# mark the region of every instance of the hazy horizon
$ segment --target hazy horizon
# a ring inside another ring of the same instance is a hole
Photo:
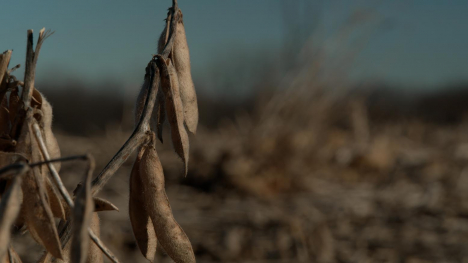
[[[44,44],[39,60],[37,75],[38,83],[49,81],[63,81],[69,78],[81,81],[86,84],[110,81],[126,87],[133,87],[141,83],[146,63],[156,51],[156,43],[164,24],[163,20],[172,1],[142,1],[137,4],[121,0],[112,2],[102,1],[58,2],[50,0],[38,2],[29,0],[20,2],[10,1],[3,3],[3,10],[7,10],[1,18],[7,26],[0,29],[3,38],[0,42],[0,50],[14,49],[11,65],[24,64],[24,58],[27,29],[34,28],[35,38],[42,27],[53,30],[55,34]],[[468,81],[468,37],[464,30],[468,22],[468,2],[457,0],[446,2],[417,0],[410,3],[388,0],[377,3],[369,1],[348,1],[339,0],[316,5],[322,10],[313,14],[302,14],[301,25],[307,27],[316,14],[320,14],[320,26],[326,30],[337,25],[354,10],[368,11],[384,25],[372,36],[353,66],[354,80],[373,80],[405,85],[432,88],[443,84]],[[285,48],[287,33],[283,8],[288,4],[279,0],[237,1],[181,1],[179,5],[183,11],[189,45],[191,49],[192,67],[195,79],[209,84],[213,70],[224,63],[228,65],[233,58],[247,59],[259,53],[265,57],[272,57],[272,62],[282,58],[277,54]],[[320,2],[299,1],[303,5]],[[22,78],[22,70],[17,70],[16,75]]]

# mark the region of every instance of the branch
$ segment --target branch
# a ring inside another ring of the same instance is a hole
[[[130,137],[118,152],[106,166],[103,170],[92,182],[92,192],[95,196],[103,187],[112,176],[129,157],[136,149],[148,141],[149,122],[153,111],[156,96],[159,84],[159,71],[153,59],[148,65],[149,73],[146,77],[150,78],[149,85],[146,87],[148,96],[147,97],[143,109],[143,113],[137,126]]]

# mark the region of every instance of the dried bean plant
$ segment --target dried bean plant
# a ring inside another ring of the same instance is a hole
[[[143,256],[150,262],[154,261],[158,241],[170,257],[176,262],[195,262],[195,256],[189,239],[174,218],[165,190],[165,180],[162,166],[156,150],[156,136],[162,141],[162,127],[167,117],[171,132],[171,138],[175,151],[183,161],[186,175],[189,157],[189,139],[187,130],[195,134],[198,122],[197,100],[191,74],[189,53],[181,11],[178,7],[177,1],[173,0],[167,16],[166,23],[158,44],[158,55],[153,56],[147,66],[143,84],[135,106],[135,128],[132,134],[99,175],[92,180],[94,161],[90,155],[61,157],[59,146],[52,130],[52,106],[34,86],[35,70],[40,50],[45,39],[53,33],[41,29],[35,50],[33,46],[33,30],[27,32],[27,49],[24,81],[19,81],[11,73],[20,65],[7,69],[13,51],[7,51],[0,55],[0,168],[0,195],[0,262],[22,262],[10,243],[12,227],[24,229],[46,250],[38,262],[103,262],[103,254],[113,262],[119,262],[113,253],[100,241],[98,212],[119,210],[114,204],[95,196],[133,152],[138,153],[130,176],[130,187],[129,214],[136,242]],[[71,195],[64,186],[59,174],[61,161],[84,160],[89,164],[82,181]],[[150,123],[154,108],[155,130]],[[55,219],[60,219],[58,226]]]

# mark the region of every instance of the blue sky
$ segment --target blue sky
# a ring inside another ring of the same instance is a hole
[[[139,85],[144,74],[144,67],[156,49],[157,40],[163,26],[170,0],[148,1],[100,0],[63,1],[52,0],[2,1],[0,50],[15,49],[11,65],[24,63],[26,29],[33,28],[36,34],[43,26],[56,32],[44,45],[40,55],[37,76],[39,82],[51,77],[59,81],[72,76],[86,83],[97,83],[110,79],[125,86]],[[353,67],[356,79],[382,80],[410,86],[433,87],[441,84],[468,80],[468,1],[416,0],[406,1],[332,0],[323,5],[322,23],[325,28],[332,27],[353,10],[363,8],[369,10],[389,25],[372,36]],[[276,50],[283,46],[285,35],[282,7],[286,4],[309,1],[263,0],[233,0],[229,1],[209,0],[178,0],[183,13],[191,52],[193,73],[201,78],[209,76],[207,72],[216,60],[228,58],[227,54],[240,50]],[[309,19],[306,13],[302,19]]]

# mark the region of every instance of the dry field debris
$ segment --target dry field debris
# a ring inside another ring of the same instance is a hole
[[[191,75],[189,53],[181,11],[178,7],[177,1],[173,0],[158,47],[158,55],[153,56],[147,66],[143,85],[136,103],[134,132],[99,175],[92,180],[95,163],[91,155],[61,157],[60,149],[52,130],[52,107],[34,85],[36,66],[42,44],[53,32],[41,30],[34,50],[33,30],[28,30],[26,62],[24,81],[19,81],[11,74],[18,66],[8,69],[12,51],[7,51],[0,55],[0,168],[0,196],[0,262],[22,262],[10,242],[13,227],[27,233],[46,250],[38,262],[103,262],[102,252],[113,262],[119,262],[115,255],[106,247],[100,237],[98,212],[119,210],[116,206],[108,201],[95,196],[133,152],[139,152],[130,176],[130,189],[129,212],[135,238],[142,253],[149,261],[153,262],[158,241],[170,257],[176,262],[195,262],[195,256],[190,242],[186,234],[175,220],[165,190],[164,172],[155,147],[156,133],[150,122],[155,104],[157,110],[155,116],[159,138],[162,142],[162,127],[167,115],[174,149],[183,161],[186,175],[188,167],[189,140],[186,128],[194,134],[198,123],[197,99]],[[59,174],[62,161],[83,160],[88,164],[87,171],[71,196],[65,187]],[[55,219],[61,220],[57,225]]]

